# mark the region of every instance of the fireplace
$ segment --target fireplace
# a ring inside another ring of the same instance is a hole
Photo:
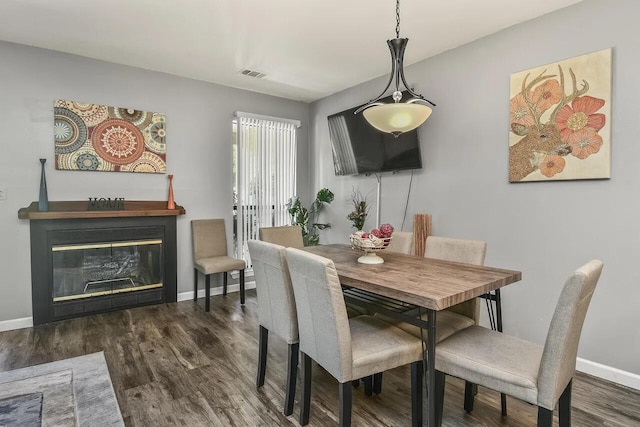
[[[109,295],[151,289],[161,289],[163,285],[163,239],[158,239],[142,240],[112,241],[88,244],[57,244],[52,246],[53,290],[53,302],[70,301],[104,295]]]
[[[135,202],[124,202],[129,205],[122,211],[90,211],[67,205],[65,210],[56,210],[56,203],[83,203],[79,202],[50,202],[50,212],[37,212],[37,205],[30,218],[31,240],[32,301],[34,325],[80,316],[145,305],[177,301],[176,234],[176,215],[185,212],[180,206],[177,210],[148,209],[150,201],[141,206]],[[156,202],[162,204],[154,207],[165,207],[167,202]]]

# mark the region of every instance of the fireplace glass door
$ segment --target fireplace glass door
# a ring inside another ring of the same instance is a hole
[[[139,291],[163,287],[163,260],[162,239],[150,240],[130,241],[86,244],[52,245],[53,269],[53,302],[60,302],[99,296]]]

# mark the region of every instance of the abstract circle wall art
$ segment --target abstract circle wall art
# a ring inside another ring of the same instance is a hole
[[[66,100],[54,100],[54,111],[55,168],[59,170],[104,171],[149,173],[166,173],[166,120],[163,114],[127,108],[114,107]]]

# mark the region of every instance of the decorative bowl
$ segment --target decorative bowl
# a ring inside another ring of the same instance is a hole
[[[349,237],[353,248],[361,250],[366,254],[358,258],[358,263],[371,264],[379,264],[384,263],[384,260],[375,253],[387,247],[392,239],[392,237],[383,238],[379,238],[370,233],[367,237],[362,237],[362,233],[353,233]]]

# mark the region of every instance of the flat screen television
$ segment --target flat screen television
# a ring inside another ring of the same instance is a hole
[[[350,175],[414,169],[420,169],[422,165],[418,129],[404,133],[397,137],[379,131],[369,124],[361,113],[353,114],[358,107],[350,109],[328,116],[328,123],[335,171],[335,175]],[[382,102],[393,102],[390,97],[386,97]]]

